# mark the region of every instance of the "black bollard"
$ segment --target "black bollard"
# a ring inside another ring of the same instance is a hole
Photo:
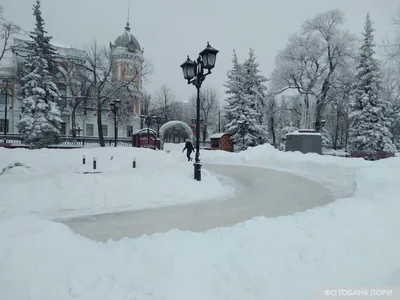
[[[134,158],[133,157],[132,168],[136,168],[136,159]]]
[[[82,162],[84,164],[86,164],[86,159],[85,155],[83,155]]]
[[[96,158],[93,158],[93,168],[95,171],[97,167],[97,163]]]

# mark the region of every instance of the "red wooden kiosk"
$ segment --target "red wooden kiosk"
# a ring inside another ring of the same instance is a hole
[[[157,134],[155,130],[146,128],[142,129],[132,133],[132,147],[144,148],[159,149],[160,149],[160,141],[157,137]]]
[[[210,141],[211,150],[221,150],[230,152],[234,152],[233,139],[232,135],[231,134],[223,133],[216,133],[212,135],[211,134]]]

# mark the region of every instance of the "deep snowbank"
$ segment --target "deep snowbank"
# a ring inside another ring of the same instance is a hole
[[[222,182],[204,170],[203,180],[201,184],[193,180],[193,166],[182,157],[176,158],[165,152],[146,149],[130,148],[101,148],[66,150],[51,150],[47,149],[31,151],[24,149],[17,149],[9,150],[0,148],[0,169],[7,166],[11,163],[19,162],[28,167],[16,167],[6,170],[0,177],[0,188],[2,192],[0,199],[0,218],[7,218],[22,214],[32,214],[45,218],[68,217],[129,210],[135,210],[208,200],[218,200],[232,196],[235,191],[233,187]],[[97,158],[97,171],[102,171],[102,174],[83,174],[84,171],[92,171],[92,159]],[[86,155],[86,165],[82,165],[82,155]],[[134,157],[138,166],[133,170],[132,165]]]
[[[310,154],[305,155],[299,152],[283,152],[276,149],[269,144],[247,149],[245,152],[232,153],[221,151],[201,151],[202,163],[215,163],[260,166],[280,171],[287,172],[301,176],[317,182],[321,184],[332,191],[337,198],[351,197],[354,193],[355,187],[355,171],[361,168],[365,168],[371,165],[371,163],[362,159],[355,159],[336,157],[326,155]]]
[[[0,298],[17,300],[90,299],[161,299],[165,300],[286,299],[306,300],[315,299],[317,291],[325,288],[394,285],[400,285],[400,240],[398,236],[400,225],[400,186],[397,181],[400,176],[400,159],[394,158],[371,163],[366,161],[305,155],[287,154],[287,160],[281,155],[262,157],[250,152],[228,158],[225,153],[203,153],[203,160],[230,163],[242,163],[246,156],[248,162],[259,162],[265,159],[265,165],[300,172],[311,172],[315,178],[332,178],[335,186],[344,179],[333,176],[354,172],[352,176],[356,182],[355,197],[339,200],[326,206],[289,216],[271,219],[259,218],[242,223],[230,228],[220,228],[203,233],[172,231],[168,233],[104,244],[94,242],[78,236],[63,225],[30,217],[22,217],[0,221]]]

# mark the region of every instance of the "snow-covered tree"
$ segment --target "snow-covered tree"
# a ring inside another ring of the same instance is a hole
[[[271,76],[271,80],[278,94],[289,90],[297,92],[300,96],[301,104],[301,127],[306,128],[312,128],[314,122],[321,122],[325,117],[325,109],[328,103],[329,97],[329,93],[332,87],[332,82],[336,74],[340,73],[340,67],[347,64],[348,59],[352,57],[353,36],[346,31],[342,29],[344,22],[344,17],[343,13],[337,10],[330,10],[319,14],[308,20],[303,24],[301,32],[290,37],[287,45],[284,50],[279,53],[276,60],[276,66]]]
[[[160,131],[159,131],[161,143],[164,144],[168,138],[169,137],[174,136],[178,137],[182,137],[184,141],[188,139],[192,141],[193,141],[193,133],[191,128],[190,127],[187,123],[181,121],[175,120],[176,121],[171,121],[167,122],[160,127]]]
[[[264,76],[260,74],[259,65],[260,64],[256,61],[256,57],[253,49],[250,49],[249,56],[245,61],[243,65],[244,76],[245,80],[244,84],[245,94],[248,96],[253,108],[259,116],[259,124],[263,124],[265,115],[266,115],[267,99],[266,94],[267,88],[264,83],[268,81]]]
[[[349,133],[348,148],[349,152],[358,151],[372,152],[379,151],[395,152],[396,148],[391,140],[392,136],[389,129],[391,121],[388,118],[390,111],[389,103],[385,102],[382,98],[381,76],[377,60],[374,57],[375,52],[374,47],[372,22],[368,13],[366,19],[363,43],[360,49],[359,58],[359,63],[357,69],[356,80],[350,98],[350,111],[349,115],[351,123]]]
[[[262,119],[263,115],[260,106],[261,93],[262,89],[260,79],[253,76],[258,75],[258,69],[254,68],[255,64],[251,64],[249,61],[251,57],[246,61],[247,66],[239,62],[235,51],[232,59],[233,69],[227,72],[228,80],[224,86],[227,88],[226,93],[230,96],[226,99],[225,116],[227,123],[225,126],[225,131],[233,135],[235,143],[242,144],[242,137],[239,122],[249,122],[248,130],[245,135],[245,144],[241,147],[256,146],[264,143],[268,140],[266,128],[262,123]],[[256,83],[260,84],[258,87]]]
[[[158,115],[162,116],[166,122],[176,119],[181,119],[182,115],[182,109],[176,100],[176,97],[173,91],[167,84],[163,84],[156,93],[154,98],[155,100],[154,105],[154,109]]]
[[[31,41],[28,45],[29,54],[24,63],[24,76],[21,80],[22,117],[18,125],[24,143],[28,144],[33,148],[42,148],[60,142],[60,123],[62,122],[56,102],[60,100],[60,94],[57,87],[53,81],[50,71],[53,65],[53,49],[50,43],[51,37],[47,36],[44,27],[44,19],[42,19],[40,1],[37,0],[33,7],[34,15],[36,19],[36,25],[34,30],[30,34]]]

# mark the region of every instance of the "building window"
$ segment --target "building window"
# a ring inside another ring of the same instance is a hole
[[[64,122],[61,123],[61,127],[60,131],[61,135],[64,135],[65,137],[66,133],[66,123]]]
[[[0,105],[5,105],[7,101],[8,106],[10,103],[10,90],[6,91],[5,87],[4,89],[3,87],[0,91]],[[7,91],[7,95],[6,93]]]
[[[60,93],[61,98],[57,104],[58,104],[60,110],[62,110],[66,109],[67,105],[67,97],[66,99],[67,93],[66,86],[64,85],[59,85],[57,86]]]
[[[132,64],[126,64],[126,72],[125,70],[126,76],[132,77],[135,76],[135,66]]]
[[[139,107],[139,98],[136,96],[134,96],[133,99],[133,111],[134,115],[136,113],[138,113],[137,109],[136,109],[138,105]]]
[[[94,125],[92,124],[86,124],[86,136],[94,136]]]
[[[0,134],[4,133],[6,131],[8,134],[9,130],[9,120],[7,119],[8,120],[2,119],[0,119]]]
[[[55,82],[58,83],[66,83],[66,76],[60,71],[58,71],[55,76]]]
[[[127,125],[127,137],[131,137],[133,132],[133,125]]]
[[[103,136],[108,136],[108,126],[106,125],[102,125]]]

